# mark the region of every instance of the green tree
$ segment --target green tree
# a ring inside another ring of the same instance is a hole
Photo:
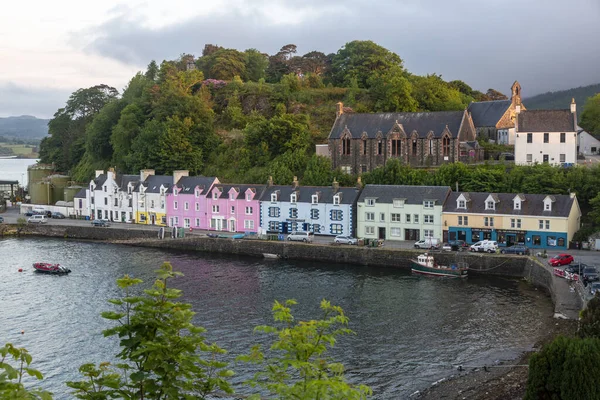
[[[284,303],[274,302],[273,313],[276,326],[258,326],[255,330],[275,337],[268,354],[264,354],[260,346],[254,346],[249,355],[238,357],[242,361],[256,363],[264,369],[257,373],[249,383],[262,388],[281,399],[315,400],[313,399],[334,400],[365,399],[372,394],[371,389],[365,385],[354,386],[346,382],[343,364],[332,362],[324,354],[335,345],[339,336],[354,333],[347,328],[348,320],[341,308],[323,299],[320,306],[324,316],[318,320],[296,321],[290,308],[297,303],[293,300],[288,300]],[[261,399],[257,393],[250,399]]]
[[[269,63],[268,55],[262,53],[255,49],[248,49],[245,51],[246,59],[246,69],[247,79],[251,81],[257,82],[261,79],[265,78],[267,68]]]
[[[587,307],[580,312],[580,322],[579,335],[583,338],[593,338],[600,339],[600,297],[596,296],[588,302]]]
[[[412,75],[411,79],[413,86],[413,95],[417,102],[420,110],[429,111],[440,111],[463,110],[467,107],[471,100],[449,85],[439,75],[434,74],[423,77]]]
[[[600,92],[594,96],[589,98],[586,102],[584,106],[580,121],[580,126],[584,129],[589,133],[595,135],[600,136]]]
[[[598,193],[594,198],[590,199],[589,203],[591,207],[591,212],[589,212],[589,217],[592,222],[596,225],[600,225],[600,193]]]
[[[266,151],[272,159],[284,153],[289,150],[296,151],[307,151],[311,143],[309,129],[308,116],[301,114],[284,114],[273,117],[269,120],[263,118],[259,118],[249,122],[245,130],[246,136],[246,146],[253,156],[253,161],[260,157]]]
[[[134,103],[125,107],[121,112],[117,125],[113,128],[110,140],[111,145],[113,149],[112,162],[120,171],[131,171],[133,166],[128,162],[130,158],[130,154],[132,150],[132,145],[140,133],[144,123],[145,117],[141,108],[138,104]]]
[[[151,81],[155,81],[158,76],[158,73],[159,69],[157,64],[155,60],[152,60],[147,67],[146,71],[144,75],[147,79]]]
[[[303,175],[302,182],[303,185],[312,186],[329,186],[333,182],[331,161],[330,158],[313,154],[309,160]]]
[[[160,173],[169,174],[176,170],[187,170],[194,176],[200,172],[202,165],[202,150],[197,146],[193,146],[190,139],[193,128],[193,122],[189,117],[182,120],[177,117],[169,118],[162,125],[161,133],[156,144],[157,156],[160,161],[154,166]]]
[[[136,295],[134,289],[143,281],[126,276],[117,280],[118,287],[124,291],[124,297],[108,301],[118,310],[102,312],[102,317],[117,324],[103,332],[105,337],[115,336],[119,338],[121,350],[117,356],[123,362],[115,367],[122,371],[122,376],[106,362],[96,367],[92,364],[85,364],[79,369],[85,379],[81,381],[72,381],[67,383],[77,398],[90,400],[113,398],[136,399],[205,399],[207,395],[217,390],[232,393],[232,389],[227,379],[234,373],[226,368],[226,363],[216,360],[226,352],[216,345],[207,343],[203,335],[204,329],[191,323],[194,313],[189,304],[178,302],[182,291],[168,287],[170,280],[182,275],[173,271],[170,263],[163,263],[157,274],[157,279],[151,289],[145,289],[143,295]],[[101,378],[101,385],[97,384],[97,378]],[[208,358],[201,358],[204,353]]]
[[[44,379],[42,375],[38,370],[30,367],[32,361],[32,357],[25,348],[16,348],[12,343],[7,343],[0,348],[0,398],[5,399],[31,399],[52,400],[52,393],[39,389],[34,389],[28,390],[23,383],[24,376],[30,376],[40,380]],[[11,365],[10,360],[16,362],[16,366]]]
[[[374,102],[374,110],[380,112],[412,112],[417,111],[418,105],[417,101],[412,96],[412,85],[404,75],[404,72],[398,67],[393,67],[383,71],[377,71],[366,81],[370,88],[369,91]]]

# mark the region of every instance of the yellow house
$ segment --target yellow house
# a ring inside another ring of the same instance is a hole
[[[463,240],[468,243],[474,243],[481,240],[496,240],[500,246],[511,246],[515,244],[523,244],[530,248],[567,249],[569,243],[580,227],[581,211],[575,194],[562,195],[497,193],[455,192],[446,199],[442,215],[444,240]]]
[[[135,222],[141,224],[157,225],[162,226],[167,226],[166,209],[166,193],[177,177],[171,176],[167,176],[153,175],[154,170],[147,170],[152,172],[152,174],[148,174],[142,182],[135,188],[133,192],[135,215]]]

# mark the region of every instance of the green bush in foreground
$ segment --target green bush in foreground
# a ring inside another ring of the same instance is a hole
[[[51,393],[39,389],[27,390],[22,383],[22,378],[26,375],[34,377],[40,380],[44,378],[38,370],[29,367],[32,361],[32,356],[23,348],[18,348],[7,342],[0,350],[0,399],[31,399],[52,400]],[[13,366],[8,362],[11,359],[16,362],[17,366]]]

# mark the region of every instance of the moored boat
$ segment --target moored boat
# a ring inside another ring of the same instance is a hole
[[[55,264],[39,262],[40,263],[34,263],[33,266],[36,272],[52,274],[67,274],[71,272],[71,270],[58,264]]]
[[[418,256],[416,260],[412,259],[411,262],[411,268],[412,272],[420,274],[436,276],[443,276],[464,278],[467,277],[468,267],[465,263],[457,263],[446,266],[439,265],[435,262],[434,257],[426,253]]]

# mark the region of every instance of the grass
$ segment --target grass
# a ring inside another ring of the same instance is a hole
[[[7,153],[12,153],[14,155],[29,155],[33,154],[33,147],[36,147],[31,145],[16,144],[0,143],[0,148],[5,148],[11,150]],[[6,150],[1,153],[6,153],[8,152]]]

